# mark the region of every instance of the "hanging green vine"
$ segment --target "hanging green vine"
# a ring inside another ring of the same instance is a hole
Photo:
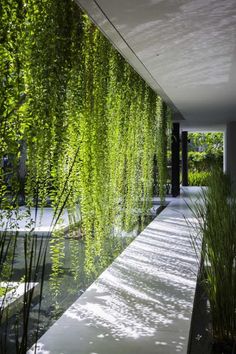
[[[111,47],[109,62],[109,77],[107,99],[107,142],[108,156],[107,165],[109,170],[108,187],[108,204],[109,212],[108,217],[113,228],[114,233],[122,227],[122,215],[124,199],[125,163],[126,140],[124,139],[125,135],[126,127],[125,121],[126,117],[125,113],[128,106],[126,99],[126,88],[123,84],[126,76],[125,63],[122,57]]]
[[[7,190],[11,184],[11,197],[13,204],[18,205],[18,195],[20,191],[20,187],[18,170],[18,166],[20,162],[21,154],[20,147],[24,125],[23,118],[23,109],[26,98],[24,90],[23,70],[22,65],[24,43],[24,7],[21,1],[16,2],[8,0],[4,0],[0,5],[0,87],[0,156],[8,161],[8,166],[1,168],[0,175],[0,198],[1,208],[8,207]],[[4,165],[3,160],[1,165]]]
[[[49,203],[53,206],[55,213],[54,221],[60,220],[62,210],[66,207],[73,214],[79,204],[81,215],[78,235],[84,238],[86,246],[86,263],[91,272],[95,271],[92,265],[96,257],[105,258],[104,245],[109,237],[123,229],[130,230],[136,227],[140,213],[146,214],[151,205],[153,185],[153,161],[156,154],[158,162],[160,198],[163,202],[165,192],[166,170],[167,122],[169,110],[159,97],[152,91],[144,81],[111,45],[108,41],[81,11],[73,0],[32,0],[15,2],[11,0],[4,0],[1,5],[1,37],[2,41],[0,66],[1,70],[1,156],[11,152],[19,159],[18,152],[23,140],[27,164],[27,176],[25,190],[27,204],[44,206]],[[52,241],[52,248],[56,249],[56,243],[63,254],[58,237]],[[1,174],[1,197],[5,194],[4,178]],[[14,166],[17,171],[17,161]]]
[[[165,199],[166,190],[167,174],[167,158],[168,128],[168,113],[166,104],[162,101],[160,97],[157,98],[156,107],[157,130],[157,148],[156,152],[158,168],[158,177],[159,193],[162,204]]]

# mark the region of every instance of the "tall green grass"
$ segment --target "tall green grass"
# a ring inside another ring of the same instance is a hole
[[[29,326],[30,312],[32,305],[35,290],[27,291],[29,282],[39,282],[38,303],[38,309],[37,320],[39,323],[40,309],[46,262],[46,249],[42,238],[31,235],[30,227],[24,236],[23,241],[22,265],[21,269],[17,269],[17,247],[19,236],[17,231],[9,232],[9,228],[18,223],[19,217],[17,207],[8,214],[9,220],[4,226],[5,230],[0,232],[0,281],[10,285],[12,281],[24,284],[24,290],[23,299],[19,301],[19,305],[14,310],[15,314],[13,315],[8,308],[4,309],[3,304],[0,307],[0,353],[19,354],[25,354],[28,348]],[[36,342],[38,338],[38,327],[36,324],[33,336]],[[3,298],[5,303],[6,292]],[[11,341],[11,348],[8,347]]]
[[[190,207],[197,222],[191,224],[193,231],[193,238],[194,247],[201,247],[201,270],[203,273],[204,285],[209,299],[212,318],[212,323],[213,335],[217,341],[228,340],[236,340],[236,195],[229,178],[221,172],[217,170],[212,173],[210,178],[208,179],[209,185],[208,189],[203,189],[199,198],[192,207]]]

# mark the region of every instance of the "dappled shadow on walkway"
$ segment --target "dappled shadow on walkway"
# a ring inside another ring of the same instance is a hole
[[[174,208],[168,208],[148,226],[81,297],[72,305],[56,323],[41,339],[37,353],[46,354],[52,354],[62,352],[68,353],[99,354],[122,353],[127,354],[150,353],[184,353],[187,349],[198,268],[198,261],[190,241],[189,230],[185,218],[192,218],[183,200],[179,199],[179,201],[174,203]]]

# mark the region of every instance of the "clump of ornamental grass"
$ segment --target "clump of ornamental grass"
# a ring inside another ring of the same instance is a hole
[[[198,199],[190,208],[197,222],[191,224],[193,238],[192,239],[195,248],[201,247],[200,252],[197,253],[201,255],[200,262],[204,285],[209,300],[212,319],[212,327],[214,339],[218,342],[235,342],[236,338],[236,194],[229,177],[223,174],[223,172],[216,170],[210,175],[208,188],[202,190]]]

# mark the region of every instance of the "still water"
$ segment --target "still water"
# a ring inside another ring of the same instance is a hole
[[[39,282],[40,286],[40,294],[29,301],[30,305],[1,324],[0,343],[0,353],[15,354],[26,352],[26,347],[31,347],[36,341],[89,286],[127,246],[133,240],[133,234],[126,235],[126,237],[110,237],[103,242],[101,256],[95,254],[89,266],[86,261],[86,254],[84,242],[80,239],[74,237],[69,238],[62,234],[58,236],[54,243],[51,238],[33,237],[13,237],[7,244],[12,251],[13,266],[11,270],[7,269],[7,280],[14,281],[23,281],[24,279]],[[150,215],[145,218],[145,222],[137,228],[137,233],[141,231],[153,219],[154,215]]]

